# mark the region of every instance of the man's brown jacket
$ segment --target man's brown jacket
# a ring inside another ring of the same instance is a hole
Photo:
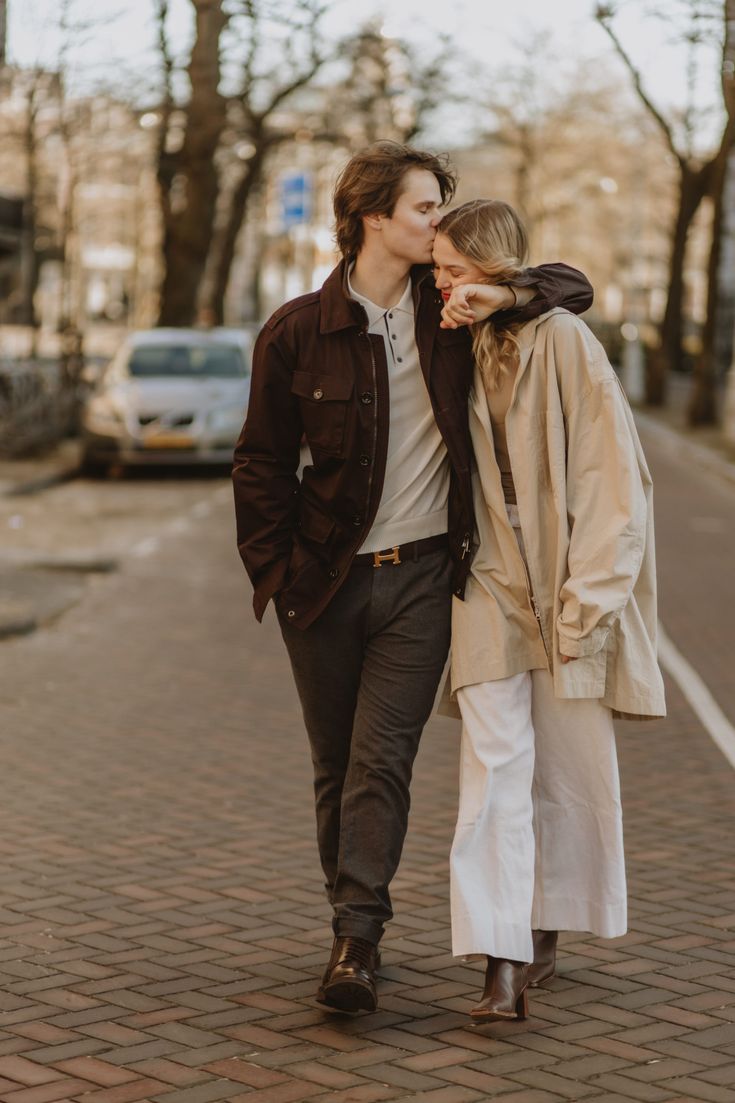
[[[390,400],[387,364],[383,338],[369,333],[366,312],[346,291],[346,265],[342,261],[319,290],[286,303],[267,321],[255,345],[248,415],[235,451],[233,474],[239,551],[254,587],[254,612],[259,621],[275,593],[279,609],[296,627],[307,628],[323,610],[346,577],[355,554],[371,528],[381,498],[387,454]],[[427,268],[412,270],[416,336],[420,365],[451,466],[448,533],[450,551],[455,565],[454,592],[462,597],[470,563],[469,549],[474,526],[468,400],[473,371],[470,334],[466,327],[451,331],[439,328],[442,299]],[[525,321],[559,305],[579,314],[592,303],[592,289],[583,275],[563,264],[528,269],[517,282],[537,286],[537,296],[525,307],[494,316],[498,322]],[[312,461],[297,478],[303,437],[310,447]]]

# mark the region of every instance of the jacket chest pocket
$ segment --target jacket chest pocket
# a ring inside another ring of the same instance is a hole
[[[341,455],[343,450],[349,402],[354,388],[353,380],[345,377],[296,371],[293,375],[291,392],[299,398],[304,431],[310,448],[333,455]]]

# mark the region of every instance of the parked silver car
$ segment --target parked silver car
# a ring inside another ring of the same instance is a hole
[[[82,418],[83,464],[87,471],[101,473],[114,465],[228,464],[245,415],[249,393],[253,333],[244,330],[221,328],[206,330],[162,328],[131,333],[102,374],[87,403]]]

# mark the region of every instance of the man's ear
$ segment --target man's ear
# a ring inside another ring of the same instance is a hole
[[[372,229],[380,231],[382,227],[381,225],[384,215],[380,213],[372,213],[367,215],[363,216],[364,223]]]

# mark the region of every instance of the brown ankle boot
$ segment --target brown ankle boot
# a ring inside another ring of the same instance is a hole
[[[523,1020],[528,1017],[528,1006],[527,991],[529,965],[526,963],[488,957],[488,962],[482,999],[479,1005],[472,1009],[470,1013],[472,1020],[479,1023],[496,1021]]]
[[[373,1012],[377,1009],[376,972],[380,962],[380,955],[376,946],[363,938],[339,936],[334,939],[331,956],[316,997],[317,1001],[332,1009],[350,1013],[362,1010]]]
[[[529,968],[529,976],[528,983],[530,987],[537,987],[554,977],[555,972],[558,931],[533,930],[534,961]]]

